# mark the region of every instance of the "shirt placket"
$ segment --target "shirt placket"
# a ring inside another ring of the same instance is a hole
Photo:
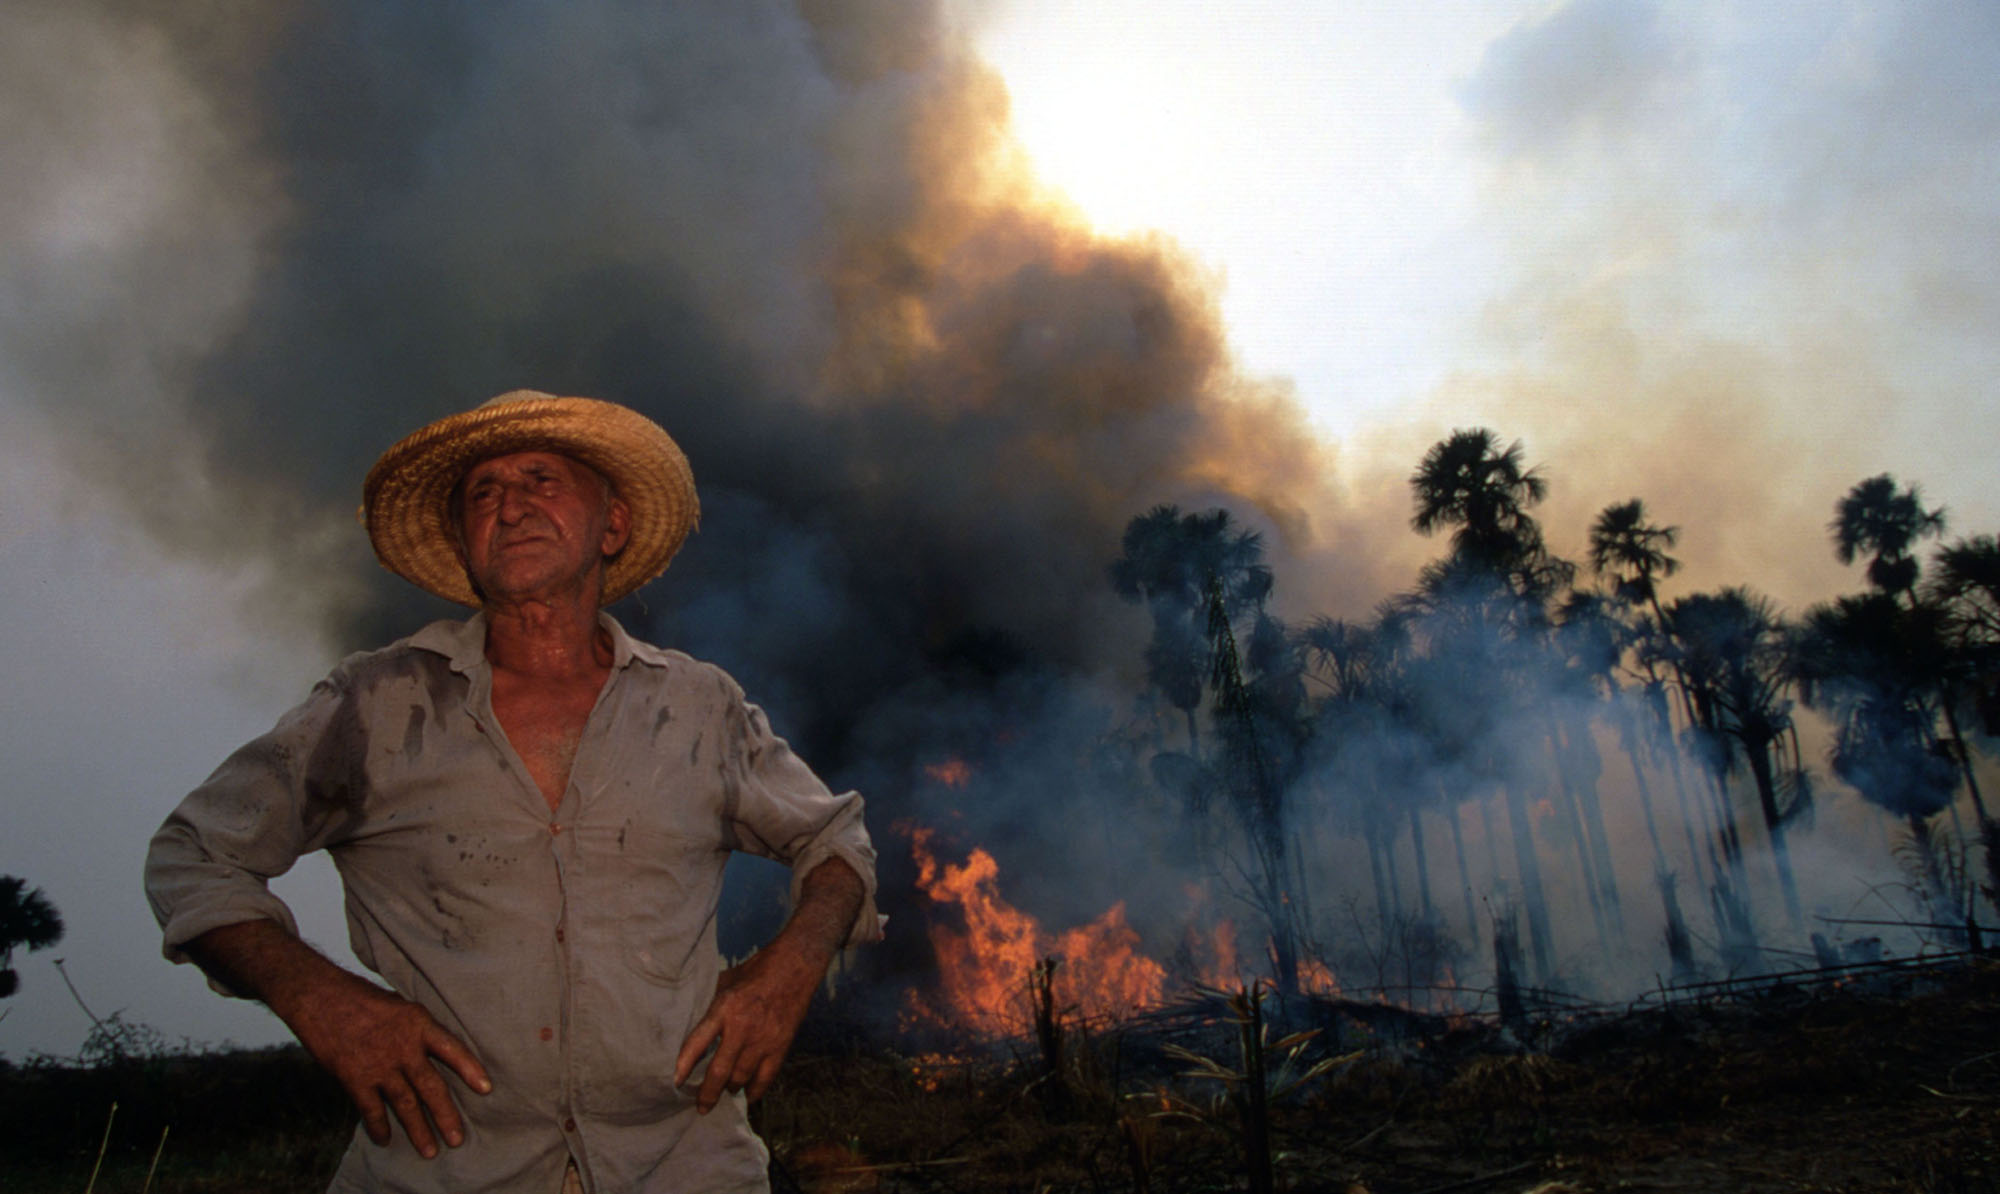
[[[611,750],[610,727],[629,655],[619,652],[589,714],[571,764],[569,779],[558,811],[565,826],[586,817],[585,792],[596,774],[596,765],[604,753]],[[575,1037],[567,1029],[575,1005],[595,977],[587,972],[582,954],[564,945],[561,951],[567,977],[562,994],[565,1022],[563,1067],[565,1108],[564,1130],[586,1191],[596,1188],[587,1148],[573,1111],[580,1101],[582,1083],[578,1066],[591,1060],[575,1058],[568,1049]],[[559,874],[564,876],[565,903],[560,923],[569,924],[568,891],[584,892],[591,881],[602,879],[585,873],[591,865],[582,852],[582,835],[566,832],[557,835],[566,847],[559,854]]]
[[[572,1022],[577,985],[582,980],[580,955],[571,945],[570,892],[581,877],[582,865],[577,849],[578,835],[571,831],[581,803],[578,778],[593,736],[591,727],[618,675],[615,668],[591,713],[574,759],[563,797],[548,818],[549,844],[556,877],[556,948],[564,980],[559,984],[557,1025],[541,1029],[543,1043],[552,1043],[558,1051],[557,1068],[563,1079],[555,1110],[560,1131],[587,1189],[593,1188],[583,1134],[575,1113],[577,1101],[577,1063],[572,1046]],[[540,790],[491,710],[491,665],[484,665],[474,675],[467,706],[473,721],[499,755],[507,772],[514,778],[517,793],[533,802],[538,814],[547,807]]]
[[[557,1110],[566,1147],[585,1182],[585,1189],[590,1189],[588,1153],[575,1112],[577,1101],[577,1060],[574,1055],[572,1023],[576,989],[581,978],[579,954],[571,948],[570,907],[569,895],[580,867],[576,845],[578,838],[574,832],[565,832],[564,817],[573,817],[576,798],[573,764],[571,782],[550,825],[552,850],[557,878],[560,907],[556,922],[557,952],[564,977],[559,989],[558,1062],[562,1083]]]

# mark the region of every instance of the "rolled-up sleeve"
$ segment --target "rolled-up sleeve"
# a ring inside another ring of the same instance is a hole
[[[863,821],[863,798],[854,791],[836,794],[770,728],[764,711],[735,694],[728,712],[731,742],[724,782],[730,794],[728,814],[737,849],[785,863],[792,868],[790,899],[796,907],[806,876],[831,858],[845,862],[860,879],[865,892],[862,905],[842,945],[850,947],[881,941],[883,921],[876,909],[875,851]]]
[[[273,729],[235,751],[170,814],[151,840],[145,866],[145,887],[150,906],[163,931],[163,953],[174,962],[188,961],[182,946],[212,929],[245,921],[270,920],[296,935],[297,925],[289,908],[269,890],[268,880],[289,870],[299,857],[323,845],[331,794],[312,769],[329,755],[329,737],[351,707],[337,673],[317,686],[306,700],[283,716]]]

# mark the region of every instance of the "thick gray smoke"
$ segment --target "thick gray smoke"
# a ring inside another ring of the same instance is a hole
[[[1320,462],[1294,405],[1234,376],[1208,282],[1167,243],[1106,243],[1044,211],[1006,138],[1004,93],[933,4],[873,3],[433,7],[381,1],[236,11],[232,6],[23,5],[9,15],[10,137],[50,169],[8,173],[3,210],[18,249],[6,346],[16,386],[56,415],[76,453],[162,541],[218,559],[269,559],[285,582],[263,598],[317,609],[338,649],[376,645],[444,611],[374,567],[351,519],[362,474],[380,449],[420,423],[517,386],[622,400],[657,418],[686,448],[705,498],[702,528],[670,572],[621,611],[646,634],[729,666],[823,771],[870,791],[883,829],[915,808],[922,765],[1076,713],[1090,679],[1136,672],[1144,628],[1104,579],[1125,520],[1159,501],[1230,502],[1282,540],[1303,541]],[[1038,802],[1040,824],[994,808],[980,830],[1031,840],[1075,819],[1059,786]],[[1060,850],[1041,857],[1051,872],[1076,860]],[[1070,749],[1103,727],[1078,723]]]
[[[1022,905],[1065,924],[1127,898],[1135,924],[1171,934],[1201,863],[1173,801],[1132,773],[1146,620],[1106,583],[1126,521],[1157,503],[1225,507],[1264,535],[1283,601],[1345,614],[1402,585],[1435,546],[1408,535],[1406,468],[1470,406],[1570,434],[1568,474],[1615,473],[1560,497],[1592,508],[1683,475],[1689,456],[1726,460],[1748,497],[1731,517],[1758,525],[1784,476],[1744,460],[1780,435],[1762,403],[1797,414],[1824,393],[1739,346],[1673,335],[1664,362],[1612,350],[1642,338],[1645,289],[1623,304],[1574,264],[1657,227],[1595,229],[1587,186],[1563,223],[1544,219],[1574,171],[1613,194],[1677,195],[1613,152],[1626,144],[1643,164],[1685,64],[1666,20],[1647,6],[1593,3],[1502,42],[1466,94],[1535,233],[1514,319],[1543,350],[1530,369],[1445,386],[1436,423],[1396,428],[1365,480],[1336,485],[1330,457],[1283,386],[1245,378],[1230,357],[1211,278],[1163,240],[1103,241],[1043,200],[1008,136],[1005,94],[940,3],[899,0],[750,0],[705,4],[133,3],[18,0],[0,15],[0,130],[18,167],[0,173],[0,383],[47,414],[76,461],[162,543],[209,560],[257,562],[274,579],[244,616],[310,617],[337,650],[375,645],[448,612],[376,568],[353,518],[362,475],[381,448],[427,420],[518,387],[623,400],[660,420],[687,450],[704,496],[703,526],[668,574],[617,611],[639,632],[728,666],[822,772],[869,794],[893,890],[907,890],[907,859],[890,826],[907,817],[995,850]],[[1322,890],[1359,890],[1369,860],[1336,809],[1307,829]],[[1480,824],[1467,847],[1486,879],[1511,867]],[[1634,430],[1622,401],[1683,412]],[[1827,496],[1785,495],[1816,531]],[[1463,884],[1438,874],[1439,902],[1456,914]],[[1328,898],[1321,925],[1351,924]],[[1148,808],[1107,795],[1152,791]]]
[[[1289,409],[1240,413],[1210,298],[1168,247],[1099,245],[1036,214],[995,146],[1003,131],[1003,98],[933,9],[905,4],[641,6],[573,13],[509,3],[457,14],[386,4],[302,6],[218,48],[219,10],[134,14],[51,5],[16,17],[18,66],[43,73],[46,153],[74,139],[125,160],[133,195],[14,195],[13,212],[63,205],[110,251],[43,242],[44,315],[9,324],[9,355],[161,534],[200,550],[280,554],[333,587],[337,639],[352,646],[408,624],[417,611],[387,577],[349,595],[366,547],[346,526],[360,475],[381,447],[421,422],[514,386],[613,397],[652,413],[684,443],[708,501],[703,530],[670,577],[645,595],[648,617],[765,682],[796,688],[792,718],[817,736],[975,631],[1011,635],[1031,657],[1089,671],[1119,659],[1103,570],[1125,517],[1162,498],[1232,494],[1273,506],[1286,477],[1232,480],[1230,440],[1297,440]],[[66,82],[79,57],[125,56]]]

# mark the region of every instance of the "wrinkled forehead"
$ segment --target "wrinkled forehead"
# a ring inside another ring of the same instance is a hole
[[[469,463],[459,480],[460,489],[475,480],[491,476],[508,476],[551,471],[576,476],[602,479],[600,474],[586,463],[572,456],[553,450],[522,450],[488,456]]]
[[[567,475],[580,482],[594,482],[609,497],[617,497],[616,489],[607,476],[580,458],[555,450],[532,449],[502,453],[478,459],[467,466],[451,492],[454,504],[477,479],[528,476],[549,472]]]

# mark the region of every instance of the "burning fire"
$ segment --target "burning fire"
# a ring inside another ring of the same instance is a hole
[[[1316,958],[1307,957],[1299,960],[1299,987],[1306,993],[1334,999],[1342,994],[1340,984],[1330,968],[1322,961]]]
[[[917,887],[934,904],[955,910],[957,916],[934,917],[928,931],[939,965],[936,994],[928,998],[910,992],[902,1014],[906,1028],[925,1022],[968,1028],[981,1034],[1008,1035],[1026,1031],[1034,1019],[1031,976],[1044,958],[1058,961],[1051,982],[1055,1005],[1063,1015],[1099,1019],[1122,1017],[1164,1001],[1168,969],[1146,954],[1121,900],[1089,924],[1054,933],[999,895],[999,865],[988,851],[974,847],[963,864],[944,863],[936,854],[934,830],[905,825],[918,868]],[[1240,988],[1249,980],[1234,923],[1216,918],[1207,932],[1195,926],[1208,912],[1209,896],[1198,884],[1186,890],[1191,920],[1176,954],[1181,975],[1195,985],[1226,991]],[[1339,997],[1342,988],[1329,966],[1316,958],[1301,958],[1299,972],[1300,990],[1325,997]]]
[[[935,904],[956,906],[964,926],[934,921],[928,930],[941,969],[937,1005],[929,1009],[933,1017],[994,1033],[1020,1032],[1030,1021],[1029,986],[1032,969],[1046,957],[1061,960],[1052,982],[1056,1005],[1067,1012],[1093,1018],[1123,1015],[1161,1002],[1167,976],[1163,967],[1140,951],[1140,938],[1128,922],[1121,901],[1089,924],[1051,935],[1031,916],[1013,907],[998,895],[998,865],[986,850],[974,848],[964,865],[941,863],[932,848],[932,831],[919,827],[910,830],[913,856],[918,865],[917,887]]]
[[[942,762],[928,765],[923,768],[924,775],[931,780],[947,788],[962,789],[969,783],[972,775],[972,768],[964,759],[953,757]]]
[[[1207,955],[1207,962],[1200,967],[1198,982],[1203,986],[1213,989],[1230,989],[1243,985],[1244,979],[1238,955],[1235,926],[1227,920],[1217,922],[1211,938],[1204,940],[1191,925],[1187,935],[1188,953],[1193,957]]]

